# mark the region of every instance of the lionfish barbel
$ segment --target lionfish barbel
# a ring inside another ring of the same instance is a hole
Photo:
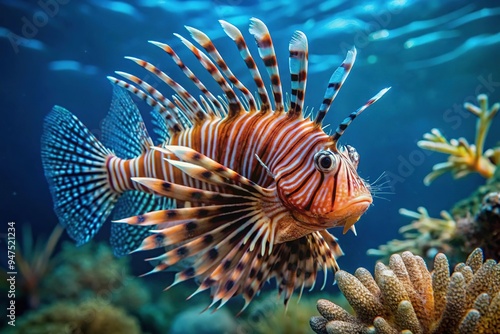
[[[256,85],[258,98],[234,75],[208,36],[196,29],[187,27],[192,37],[206,52],[202,51],[182,36],[175,34],[211,75],[223,91],[223,98],[214,96],[186,65],[168,44],[150,42],[165,51],[202,93],[198,100],[183,87],[154,65],[141,59],[127,57],[168,85],[175,92],[170,99],[139,77],[123,72],[115,72],[125,80],[107,77],[115,86],[111,108],[103,123],[102,144],[74,115],[57,105],[46,118],[42,140],[42,160],[60,222],[78,244],[86,243],[94,236],[114,209],[111,242],[117,256],[138,250],[164,249],[162,255],[149,259],[156,264],[151,274],[181,263],[188,263],[176,275],[173,285],[194,277],[201,282],[196,292],[211,289],[212,305],[220,301],[217,309],[234,296],[242,295],[245,300],[244,310],[266,281],[275,277],[286,304],[295,289],[314,286],[318,270],[323,268],[324,272],[338,270],[337,257],[343,254],[335,238],[326,229],[341,226],[345,232],[352,228],[372,202],[370,186],[356,174],[359,156],[354,147],[338,145],[338,141],[348,126],[361,112],[387,92],[388,88],[382,90],[344,120],[330,136],[324,132],[322,122],[351,69],[356,57],[356,49],[352,49],[331,77],[321,105],[315,117],[304,115],[304,101],[307,79],[308,43],[304,33],[296,30],[289,45],[289,65],[292,88],[288,103],[284,102],[277,60],[269,31],[262,21],[252,18],[249,30],[255,39],[272,87],[272,97],[268,94],[263,79],[240,31],[228,22],[220,21],[224,31],[235,43]],[[155,146],[145,127],[139,112],[127,91],[140,98],[153,108],[153,115],[161,143]]]

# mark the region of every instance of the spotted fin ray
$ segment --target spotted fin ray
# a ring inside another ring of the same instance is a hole
[[[175,206],[175,202],[168,198],[155,196],[156,195],[134,190],[130,190],[123,194],[120,198],[113,211],[112,216],[113,221],[122,219],[126,217],[134,216],[146,212],[169,209]],[[112,223],[111,226],[111,234],[110,241],[114,254],[119,257],[127,255],[131,252],[139,247],[144,239],[150,235],[150,228],[146,226],[136,226],[125,224]]]
[[[193,257],[192,265],[177,273],[172,286],[191,278],[198,278],[201,284],[194,294],[209,289],[213,298],[211,306],[219,301],[218,309],[235,295],[242,294],[245,300],[245,308],[270,277],[277,276],[280,291],[284,294],[286,304],[296,287],[313,287],[317,272],[318,266],[324,268],[339,268],[334,258],[343,254],[335,239],[326,231],[315,232],[294,241],[283,243],[275,243],[276,226],[273,220],[268,218],[270,213],[278,215],[286,213],[272,203],[275,202],[274,191],[261,187],[230,169],[187,147],[177,146],[165,146],[161,151],[173,153],[180,160],[167,160],[188,175],[207,184],[218,185],[224,192],[215,192],[190,187],[150,178],[136,178],[135,181],[153,190],[160,195],[170,197],[182,201],[189,201],[202,206],[154,211],[121,220],[117,223],[126,223],[150,228],[152,235],[145,238],[137,250],[142,251],[166,247],[166,252],[156,257],[147,259],[157,264],[148,274],[166,270],[188,259]]]

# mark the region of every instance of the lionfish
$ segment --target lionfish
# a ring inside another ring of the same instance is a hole
[[[269,31],[262,21],[252,17],[249,30],[255,39],[272,87],[272,98],[265,87],[264,80],[241,32],[228,22],[220,21],[224,31],[235,43],[256,85],[258,97],[253,95],[233,73],[208,36],[197,29],[186,27],[192,37],[207,53],[179,35],[175,34],[210,74],[224,92],[222,97],[213,95],[168,44],[150,42],[165,51],[203,94],[197,99],[158,67],[141,59],[127,57],[168,85],[175,92],[170,99],[138,76],[116,71],[124,80],[108,77],[115,86],[111,108],[103,123],[102,144],[73,114],[57,105],[46,118],[42,140],[42,160],[60,222],[66,227],[68,234],[80,244],[86,243],[96,234],[116,206],[111,241],[118,256],[139,250],[163,249],[162,254],[147,260],[155,264],[150,274],[184,263],[171,285],[196,277],[200,286],[193,294],[210,289],[213,304],[220,302],[217,309],[234,296],[243,295],[245,309],[267,280],[274,277],[286,304],[295,289],[314,286],[318,270],[323,269],[326,277],[327,271],[340,269],[335,259],[343,254],[335,237],[328,232],[327,228],[342,227],[344,233],[350,230],[372,203],[371,186],[357,174],[359,156],[354,147],[338,145],[339,140],[350,123],[390,88],[383,89],[340,123],[333,134],[324,133],[322,122],[355,62],[356,50],[352,49],[331,77],[322,102],[315,116],[305,116],[304,101],[307,80],[308,44],[304,33],[296,30],[289,45],[289,66],[291,77],[291,92],[285,103],[275,52]],[[127,91],[143,100],[151,107],[161,143],[155,146],[145,127],[139,112]]]

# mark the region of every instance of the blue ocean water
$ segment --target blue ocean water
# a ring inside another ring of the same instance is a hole
[[[196,60],[172,34],[176,32],[188,37],[184,24],[200,29],[212,38],[234,73],[246,84],[251,78],[232,41],[226,37],[217,21],[223,19],[239,27],[244,33],[255,55],[251,36],[247,32],[249,18],[256,17],[264,21],[272,34],[285,91],[290,91],[288,69],[288,43],[295,29],[303,31],[309,38],[310,67],[305,105],[318,109],[330,76],[352,45],[358,49],[358,58],[350,75],[336,99],[324,123],[334,129],[340,121],[382,88],[392,86],[391,91],[358,118],[343,137],[343,143],[355,146],[361,157],[359,175],[373,181],[385,171],[389,194],[382,195],[356,225],[358,237],[333,229],[346,255],[339,259],[340,266],[351,273],[360,265],[372,270],[375,259],[366,255],[366,251],[399,236],[397,228],[410,222],[398,214],[399,207],[413,210],[424,205],[433,217],[469,194],[485,181],[480,176],[472,175],[460,180],[453,180],[450,175],[443,176],[428,187],[421,182],[435,163],[444,161],[445,156],[422,151],[415,143],[432,128],[437,127],[449,138],[465,137],[472,143],[475,133],[475,119],[461,108],[464,102],[475,102],[476,94],[487,93],[491,103],[500,101],[500,33],[498,26],[500,7],[493,1],[431,1],[401,0],[381,1],[307,0],[298,2],[229,0],[199,1],[155,1],[151,0],[121,1],[74,1],[66,0],[24,1],[0,0],[0,98],[3,119],[0,123],[1,171],[0,204],[1,234],[5,233],[7,222],[14,221],[20,234],[22,225],[31,225],[36,234],[50,233],[57,221],[40,161],[40,141],[43,119],[55,104],[65,107],[73,113],[99,137],[100,124],[108,111],[112,89],[106,77],[116,70],[138,73],[138,68],[122,57],[133,56],[152,61],[193,92],[198,93],[167,55],[146,41],[154,40],[171,44],[193,69],[198,69],[203,82],[210,82],[208,75],[196,66]],[[498,141],[500,121],[493,122],[485,147],[490,147]],[[109,223],[97,236],[98,241],[109,239]],[[149,113],[147,105],[138,102],[145,116]],[[220,94],[214,81],[210,88]]]

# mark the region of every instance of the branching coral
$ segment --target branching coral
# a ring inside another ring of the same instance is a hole
[[[417,212],[412,211],[405,209],[400,209],[399,213],[403,215],[414,219],[411,223],[400,228],[399,232],[403,234],[404,240],[393,240],[384,245],[379,246],[379,249],[369,249],[366,254],[370,255],[379,256],[387,260],[392,253],[399,253],[405,251],[410,251],[415,254],[425,256],[432,258],[438,251],[448,253],[450,250],[450,240],[455,237],[456,227],[456,223],[452,216],[446,211],[441,212],[442,219],[430,217],[427,210],[423,207],[419,207]]]
[[[461,178],[472,172],[476,172],[486,178],[492,177],[496,167],[492,161],[498,160],[499,151],[498,148],[489,150],[483,153],[485,139],[493,119],[497,113],[500,107],[500,103],[495,103],[489,110],[488,105],[488,99],[486,95],[482,94],[477,97],[479,103],[479,107],[469,103],[464,103],[464,108],[474,115],[478,117],[476,129],[476,133],[475,144],[470,145],[465,138],[447,140],[438,129],[432,129],[430,133],[424,134],[424,139],[417,143],[419,147],[430,150],[442,153],[449,154],[448,161],[434,165],[433,171],[425,177],[424,183],[428,185],[438,177],[450,171],[455,178]]]
[[[450,210],[451,214],[446,211],[441,212],[442,219],[434,218],[430,216],[425,208],[418,208],[418,213],[401,208],[400,214],[415,219],[408,225],[401,227],[400,232],[404,235],[405,240],[392,240],[385,245],[381,245],[378,249],[369,249],[368,254],[382,257],[387,260],[391,254],[408,250],[429,260],[439,251],[444,252],[455,262],[463,261],[468,254],[477,247],[481,247],[488,258],[500,260],[500,169],[496,169],[494,176],[487,181],[485,185],[480,186],[470,197],[459,202]]]
[[[498,102],[489,110],[487,95],[478,95],[479,107],[469,104],[465,104],[465,108],[478,117],[475,145],[469,145],[465,139],[452,140],[448,141],[437,129],[433,129],[430,134],[423,135],[425,139],[417,144],[421,147],[444,153],[450,154],[448,162],[436,165],[433,172],[426,176],[424,183],[429,184],[437,177],[448,171],[452,172],[458,178],[475,171],[488,178],[486,184],[479,187],[470,197],[459,202],[450,210],[451,214],[446,211],[441,212],[442,219],[430,217],[425,208],[421,207],[415,212],[404,209],[399,210],[401,214],[414,219],[411,223],[400,228],[400,233],[404,235],[405,240],[393,240],[377,249],[370,249],[367,254],[388,258],[390,254],[409,250],[430,260],[437,252],[442,251],[452,256],[453,260],[463,261],[464,257],[476,247],[483,247],[485,254],[490,257],[500,261],[500,209],[496,209],[500,204],[494,204],[498,201],[496,195],[500,192],[500,169],[495,167],[500,163],[500,147],[490,149],[483,153],[484,142],[493,118],[500,108]]]
[[[344,271],[337,271],[336,277],[340,289],[357,314],[353,316],[339,306],[326,300],[318,300],[317,307],[321,315],[311,318],[310,323],[312,329],[317,333],[327,334],[338,333],[416,333],[425,334],[454,333],[498,333],[500,326],[500,265],[493,260],[484,261],[481,249],[475,249],[464,263],[457,264],[451,277],[447,257],[441,253],[436,256],[432,274],[428,271],[422,258],[409,252],[391,256],[389,267],[379,262],[375,268],[375,279],[365,268],[359,268],[354,276]]]

